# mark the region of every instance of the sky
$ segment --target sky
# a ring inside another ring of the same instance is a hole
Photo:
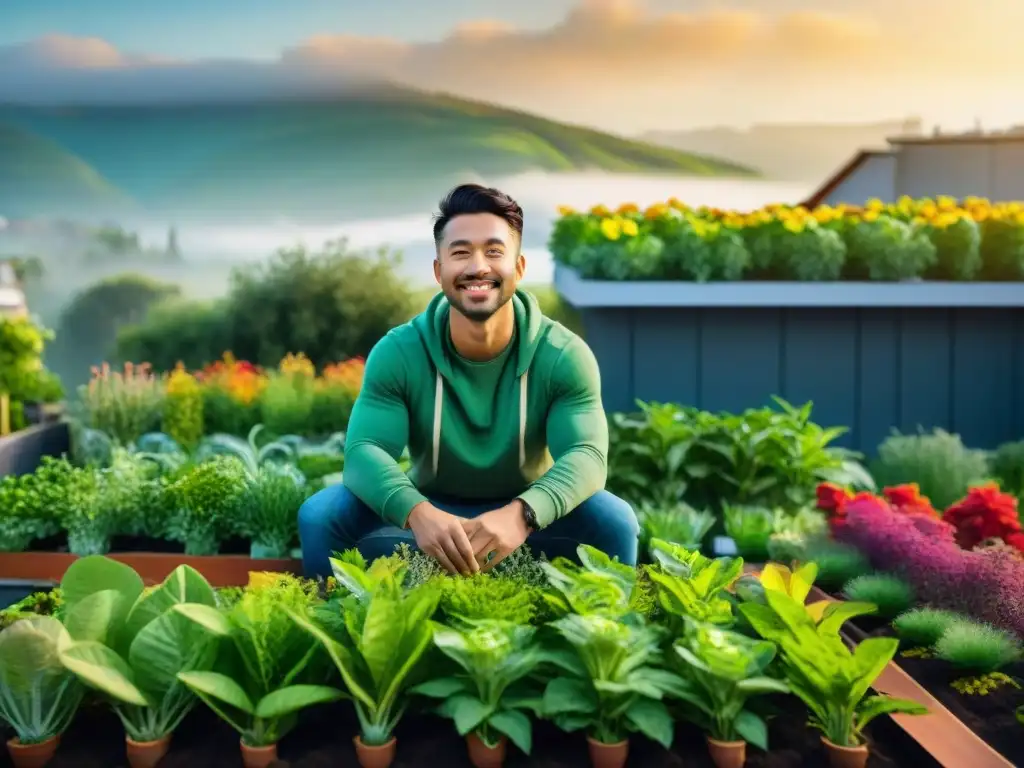
[[[949,129],[971,127],[978,118],[988,128],[1024,123],[1024,2],[1017,0],[762,0],[448,0],[168,0],[4,0],[0,7],[0,101],[45,103],[163,101],[259,95],[271,98],[313,87],[332,88],[355,80],[380,79],[492,102],[621,133],[768,122],[855,122],[918,116]]]

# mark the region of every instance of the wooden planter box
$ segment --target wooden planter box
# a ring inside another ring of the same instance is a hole
[[[58,457],[71,451],[71,444],[69,424],[64,421],[40,423],[0,438],[0,476],[12,474],[21,475],[33,472],[40,465],[42,456]]]
[[[600,364],[604,405],[607,411],[634,411],[637,399],[679,403],[711,410],[736,412],[769,404],[773,394],[796,404],[814,401],[813,418],[818,424],[851,428],[837,443],[869,453],[895,428],[905,432],[939,427],[960,434],[969,446],[987,449],[1024,436],[1024,283],[828,283],[758,282],[697,283],[585,280],[564,266],[555,266],[555,286],[562,298],[579,310],[587,340]]]
[[[252,571],[282,572],[301,575],[301,561],[292,559],[256,559],[242,555],[188,556],[178,553],[165,553],[124,552],[109,554],[110,558],[125,563],[137,571],[147,585],[159,584],[179,565],[186,564],[198,570],[214,587],[245,586]],[[18,553],[0,553],[0,580],[8,579],[37,582],[59,582],[67,568],[77,559],[76,555],[52,552],[22,552]]]

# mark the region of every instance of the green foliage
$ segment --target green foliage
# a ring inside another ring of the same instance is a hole
[[[174,510],[168,532],[169,538],[184,543],[186,555],[215,555],[222,540],[237,530],[239,523],[239,505],[248,477],[243,463],[234,456],[215,456],[196,466],[168,487],[168,492],[174,500]]]
[[[60,399],[63,391],[59,380],[43,366],[42,357],[47,342],[55,337],[52,332],[41,327],[28,317],[6,317],[0,317],[0,392],[10,396],[12,417],[11,428],[17,430],[26,426],[23,416],[19,416],[23,402],[53,402]]]
[[[899,641],[894,638],[872,637],[858,644],[852,652],[839,635],[840,621],[815,621],[801,603],[783,592],[768,588],[765,592],[766,604],[749,602],[740,604],[739,609],[759,636],[779,646],[782,667],[792,691],[806,704],[811,714],[811,724],[820,729],[828,740],[839,746],[855,746],[863,742],[863,729],[877,716],[894,713],[925,714],[927,710],[915,702],[878,695],[868,696],[868,690],[896,653]]]
[[[440,608],[450,622],[501,621],[524,625],[529,625],[544,614],[544,602],[542,590],[522,579],[501,574],[479,573],[469,577],[442,578]]]
[[[770,509],[754,506],[723,503],[726,534],[734,540],[739,555],[752,562],[764,562],[767,558],[768,542],[774,530],[774,515]]]
[[[1024,440],[1002,444],[990,455],[989,460],[991,474],[998,483],[1001,489],[1018,496],[1024,496]]]
[[[134,324],[122,327],[117,333],[115,342],[116,358],[120,361],[145,360],[159,370],[171,370],[179,362],[194,370],[220,358],[225,350],[232,348],[232,329],[229,300],[225,298],[212,301],[171,298],[154,305],[146,315]],[[234,434],[245,434],[246,428],[224,430]],[[255,416],[252,423],[259,420]]]
[[[928,497],[936,509],[945,509],[965,496],[969,486],[985,479],[990,471],[985,452],[966,448],[959,436],[937,429],[930,433],[906,435],[895,432],[879,446],[877,460],[872,468],[872,474],[879,486],[894,486],[911,482],[917,482],[923,495]]]
[[[817,484],[827,481],[873,490],[873,482],[856,461],[857,456],[832,445],[845,428],[822,428],[811,421],[811,403],[797,409],[776,397],[777,408],[750,409],[741,414],[718,414],[670,404],[641,403],[639,415],[615,414],[611,421],[608,489],[640,506],[644,503],[670,507],[682,500],[697,508],[720,509],[723,503],[794,509],[813,505]]]
[[[61,663],[59,651],[70,639],[67,631],[60,621],[50,616],[34,616],[17,622],[0,631],[0,702],[0,720],[10,725],[21,744],[38,744],[63,733],[75,715],[85,693],[85,688]]]
[[[299,711],[314,705],[339,700],[343,694],[334,688],[313,682],[323,680],[326,669],[318,644],[293,621],[292,616],[305,616],[316,600],[315,592],[306,584],[291,577],[279,575],[273,584],[247,589],[229,608],[221,609],[195,603],[177,604],[173,609],[210,635],[222,640],[222,651],[213,670],[182,672],[177,677],[223,720],[240,734],[243,743],[255,747],[275,744],[295,727]]]
[[[573,612],[587,614],[597,614],[620,618],[634,612],[644,614],[649,612],[653,606],[652,598],[645,588],[646,582],[639,579],[636,569],[624,564],[589,545],[581,544],[577,550],[580,566],[565,558],[557,558],[553,561],[539,563],[553,589],[546,597],[555,616]]]
[[[930,648],[936,644],[947,628],[960,619],[959,615],[951,611],[929,608],[914,608],[896,617],[892,624],[901,641],[907,646],[919,648]]]
[[[716,521],[714,514],[707,510],[696,510],[683,502],[665,506],[650,503],[642,504],[637,511],[640,528],[639,548],[641,552],[648,554],[651,540],[660,539],[676,543],[690,550],[700,550],[706,537],[713,527]]]
[[[460,737],[474,732],[486,746],[496,746],[503,735],[528,756],[532,748],[532,724],[523,709],[538,715],[542,709],[542,692],[538,683],[530,678],[545,659],[533,628],[510,622],[484,620],[459,629],[439,628],[433,634],[434,644],[461,669],[456,675],[434,678],[413,688],[410,692],[442,700],[435,708],[439,715],[453,719]]]
[[[144,590],[141,579],[130,567],[98,555],[75,560],[60,583],[65,599],[65,624],[71,641],[59,649],[62,663],[87,685],[108,696],[130,739],[143,742],[157,740],[173,732],[195,704],[195,698],[179,679],[178,674],[211,669],[218,651],[212,638],[172,608],[185,603],[215,606],[214,591],[199,573],[187,565],[178,566],[156,589]]]
[[[237,530],[252,541],[254,550],[258,550],[262,557],[287,558],[297,537],[297,518],[299,508],[307,498],[308,488],[302,480],[274,469],[264,467],[260,469],[256,477],[248,484],[239,501],[239,517]]]
[[[678,633],[685,625],[687,618],[710,624],[729,625],[734,621],[731,602],[725,597],[725,590],[742,574],[743,560],[739,558],[710,559],[695,551],[691,552],[677,545],[656,539],[650,543],[655,564],[644,571],[653,584],[657,601],[671,628]]]
[[[949,624],[935,644],[936,656],[948,662],[958,669],[973,674],[985,674],[994,672],[1022,658],[1022,645],[1020,640],[1012,633],[978,622],[965,618],[959,618]]]
[[[789,693],[789,687],[785,682],[766,675],[769,666],[775,658],[777,649],[772,642],[753,639],[715,626],[687,620],[684,635],[675,641],[673,649],[679,658],[679,670],[686,681],[686,687],[673,693],[693,708],[691,717],[711,738],[726,742],[743,740],[763,750],[768,750],[768,726],[760,716],[745,706],[749,697],[760,694]]]
[[[889,281],[905,280],[917,277],[938,262],[936,247],[922,228],[889,216],[882,215],[872,222],[863,220],[852,222],[843,231],[848,250],[847,263],[848,274],[852,278]]]
[[[843,592],[848,599],[856,601],[874,604],[877,608],[878,615],[886,619],[892,619],[908,610],[915,602],[914,588],[904,579],[890,574],[874,573],[855,577],[843,587]]]
[[[353,701],[360,724],[362,741],[368,745],[382,745],[389,741],[408,704],[408,693],[414,684],[419,665],[431,643],[434,628],[431,619],[438,606],[439,590],[432,584],[423,584],[408,590],[402,590],[402,574],[383,571],[358,586],[359,590],[344,601],[346,631],[335,639],[300,612],[285,608],[286,615],[302,630],[318,642],[325,649],[340,673],[346,688],[345,696]]]
[[[806,558],[816,564],[818,568],[817,582],[826,591],[837,591],[852,580],[868,573],[872,570],[871,565],[866,556],[853,546],[828,540],[814,542],[806,551]]]
[[[17,621],[36,616],[53,616],[59,618],[62,611],[63,602],[59,585],[47,591],[33,593],[6,608],[0,610],[0,631]]]

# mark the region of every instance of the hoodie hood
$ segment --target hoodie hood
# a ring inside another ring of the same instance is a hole
[[[449,332],[449,319],[451,307],[444,293],[438,293],[430,302],[424,312],[412,320],[436,370],[445,379],[451,379],[452,371],[445,340]],[[516,326],[516,376],[521,377],[528,371],[540,342],[543,316],[536,298],[527,292],[517,289],[511,300],[514,310]]]

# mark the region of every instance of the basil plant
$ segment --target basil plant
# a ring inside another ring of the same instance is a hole
[[[465,627],[436,629],[433,636],[434,644],[461,669],[458,673],[428,681],[413,688],[412,692],[442,700],[435,710],[441,715],[452,719],[461,737],[474,732],[486,746],[495,747],[504,735],[525,754],[530,755],[532,744],[532,724],[524,710],[539,714],[541,707],[541,686],[531,677],[545,658],[535,639],[536,628],[502,621],[489,620],[476,622]]]

